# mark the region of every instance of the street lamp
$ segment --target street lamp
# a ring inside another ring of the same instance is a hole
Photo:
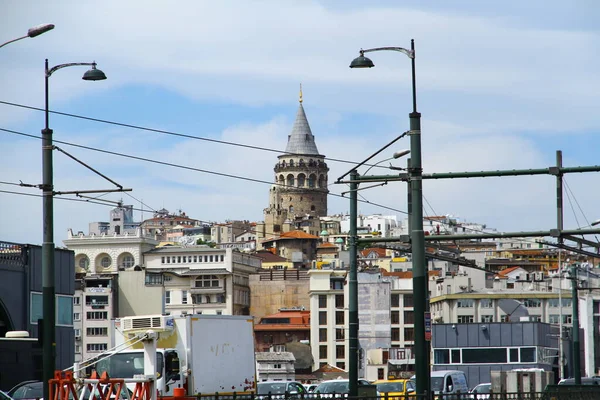
[[[384,159],[372,165],[365,171],[363,175],[365,175],[374,167],[382,163],[393,159],[397,159],[402,157],[410,153],[410,150],[406,149],[394,153],[392,157]]]
[[[416,394],[421,395],[428,395],[429,391],[430,358],[426,334],[426,314],[428,307],[427,267],[425,257],[425,244],[423,228],[422,179],[421,142],[421,132],[420,121],[421,115],[417,110],[416,95],[415,47],[412,39],[410,50],[400,47],[385,47],[360,50],[360,55],[351,62],[350,68],[371,68],[375,65],[369,58],[365,57],[365,53],[380,51],[394,51],[403,53],[411,59],[412,73],[412,93],[413,111],[409,114],[410,124],[410,146],[411,158],[408,169],[409,184],[412,201],[412,211],[408,217],[411,222],[410,235],[413,263],[413,283],[414,305]],[[350,395],[357,395],[357,371],[350,370],[349,374],[350,380]]]
[[[36,26],[29,29],[27,35],[14,39],[8,41],[2,44],[0,44],[0,48],[6,45],[29,37],[32,38],[40,35],[50,30],[54,29],[55,26],[52,24],[42,24],[37,26]]]
[[[56,316],[55,301],[55,269],[53,223],[53,165],[52,154],[53,148],[52,135],[53,131],[49,127],[49,92],[48,87],[49,77],[56,71],[65,67],[78,66],[92,66],[90,70],[86,71],[81,79],[93,81],[106,79],[106,75],[100,70],[96,69],[96,63],[71,63],[57,65],[51,68],[48,67],[48,59],[45,59],[45,127],[42,131],[42,175],[43,182],[41,186],[43,201],[43,232],[42,255],[42,285],[43,307],[42,336],[43,356],[43,382],[48,382],[53,376],[55,368],[55,320]],[[49,399],[48,384],[44,386],[44,398]]]

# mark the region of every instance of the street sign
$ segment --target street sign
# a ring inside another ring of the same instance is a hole
[[[431,341],[431,316],[430,312],[425,312],[425,340],[427,341]]]

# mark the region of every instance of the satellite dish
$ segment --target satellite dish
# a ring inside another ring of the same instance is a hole
[[[520,301],[513,299],[500,299],[498,304],[501,310],[509,316],[509,322],[519,322],[521,319],[521,317],[528,317],[529,315],[528,309]]]

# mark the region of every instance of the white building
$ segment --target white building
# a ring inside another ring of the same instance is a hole
[[[278,352],[273,351],[269,352],[256,352],[255,354],[257,367],[257,382],[272,381],[295,381],[295,370],[294,366],[295,360],[293,353],[289,352]]]
[[[516,300],[523,304],[532,320],[545,323],[558,324],[561,317],[565,326],[572,324],[572,311],[571,292],[564,287],[560,297],[558,291],[559,283],[557,278],[554,283],[550,280],[519,280],[501,279],[497,277],[494,281],[494,287],[490,289],[476,289],[472,286],[470,277],[465,275],[458,275],[453,277],[447,277],[430,280],[431,303],[430,307],[434,323],[470,323],[493,322],[508,322],[510,318],[510,310],[503,310],[500,304],[501,300],[506,299]]]
[[[200,246],[181,247],[167,246],[150,250],[144,254],[146,273],[146,284],[162,287],[164,299],[164,312],[170,314],[193,313],[235,315],[248,315],[250,303],[249,282],[249,275],[256,272],[261,265],[261,260],[257,257],[236,251],[230,248],[222,249]]]
[[[407,371],[413,370],[414,360],[411,355],[414,344],[414,316],[411,273],[391,273],[387,274],[373,273],[359,273],[359,305],[358,309],[359,325],[359,342],[361,349],[361,358],[359,372],[359,377],[372,380],[386,378],[388,370],[388,362],[396,364],[398,368]],[[346,270],[330,269],[312,269],[308,272],[310,277],[309,289],[311,316],[311,347],[316,369],[328,364],[344,370],[348,369],[349,349],[347,326],[348,326],[348,290]],[[399,353],[396,349],[407,350]]]
[[[392,236],[392,231],[398,227],[397,217],[393,215],[384,216],[379,214],[373,215],[357,215],[357,230],[367,233],[372,233],[377,232],[377,236],[385,237]],[[340,217],[340,229],[342,233],[349,233],[350,229],[350,215],[344,215]]]

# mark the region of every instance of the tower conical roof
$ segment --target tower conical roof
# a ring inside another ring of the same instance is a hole
[[[317,147],[304,111],[302,103],[300,103],[292,131],[288,138],[288,141],[286,149],[286,153],[314,155],[319,155]]]

